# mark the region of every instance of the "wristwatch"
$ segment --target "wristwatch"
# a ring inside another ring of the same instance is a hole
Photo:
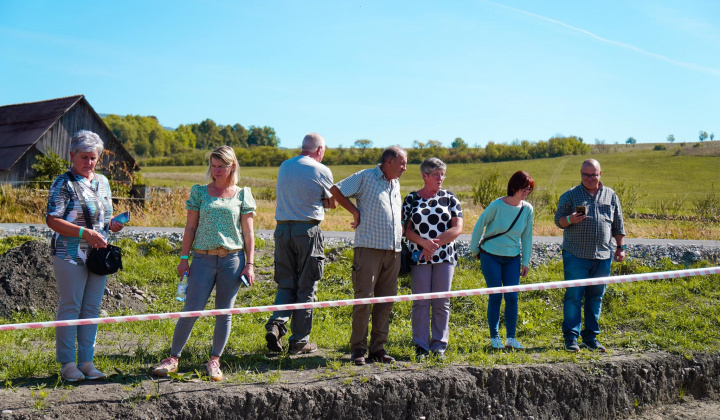
[[[622,244],[624,245],[617,246],[617,250],[618,249],[626,250],[627,246],[628,245]]]

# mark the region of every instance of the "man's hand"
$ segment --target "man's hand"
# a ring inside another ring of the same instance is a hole
[[[359,225],[361,220],[361,216],[359,211],[356,211],[352,213],[353,217],[353,222],[351,222],[351,227],[356,230]]]
[[[625,258],[626,255],[624,250],[620,248],[615,250],[615,261],[618,262],[622,262]]]

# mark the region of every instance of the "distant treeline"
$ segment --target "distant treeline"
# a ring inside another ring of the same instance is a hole
[[[298,149],[278,149],[279,141],[273,128],[251,126],[247,129],[240,124],[228,125],[218,125],[210,118],[198,124],[181,125],[175,131],[164,129],[154,117],[108,115],[104,119],[106,123],[127,149],[145,166],[176,166],[205,165],[207,161],[207,152],[221,145],[231,145],[235,150],[241,166],[278,166],[285,160],[300,153]],[[582,137],[552,137],[546,141],[515,140],[510,144],[497,144],[490,141],[485,148],[471,147],[461,138],[456,138],[450,147],[443,147],[441,142],[434,140],[423,143],[415,141],[412,148],[407,149],[409,163],[420,163],[429,157],[437,157],[448,163],[468,163],[536,159],[589,153],[591,147],[584,143]],[[340,147],[327,150],[323,162],[328,165],[373,165],[378,163],[383,149],[371,147],[373,141],[361,139],[355,142],[355,147]]]

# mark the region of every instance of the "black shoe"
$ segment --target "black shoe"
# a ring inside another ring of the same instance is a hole
[[[280,335],[279,330],[277,325],[271,325],[268,329],[265,337],[267,342],[267,347],[271,352],[275,352],[279,353],[282,352],[282,341]]]
[[[579,352],[580,348],[576,340],[577,339],[571,338],[573,339],[565,339],[564,342],[564,346],[566,351],[571,352]]]
[[[369,360],[373,362],[379,362],[385,364],[390,364],[395,363],[396,360],[392,357],[386,353],[387,352],[383,349],[379,350],[379,351],[369,354],[368,360]]]
[[[439,360],[443,360],[445,359],[445,355],[444,351],[434,350],[432,350],[431,353],[432,356]]]
[[[580,346],[580,348],[584,348],[589,350],[590,351],[597,351],[602,353],[606,353],[606,348],[600,344],[597,340],[598,339],[592,339],[594,340],[583,341],[583,342]]]
[[[364,366],[366,361],[364,356],[365,354],[365,350],[360,348],[352,351],[351,355],[351,359],[357,367],[358,366]]]
[[[426,358],[429,354],[427,350],[420,346],[416,345],[415,348],[416,361],[420,361]]]

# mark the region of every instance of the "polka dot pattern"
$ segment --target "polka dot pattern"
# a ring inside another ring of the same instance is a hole
[[[433,239],[452,227],[451,220],[455,217],[463,218],[460,202],[452,192],[440,189],[435,196],[426,200],[422,198],[415,192],[410,193],[405,199],[403,205],[403,219],[412,221],[414,232],[425,239]],[[457,258],[455,242],[441,246],[433,255],[432,261],[419,261],[418,264],[425,264],[447,262],[457,264]],[[409,242],[411,252],[422,251],[422,247],[412,242]]]

